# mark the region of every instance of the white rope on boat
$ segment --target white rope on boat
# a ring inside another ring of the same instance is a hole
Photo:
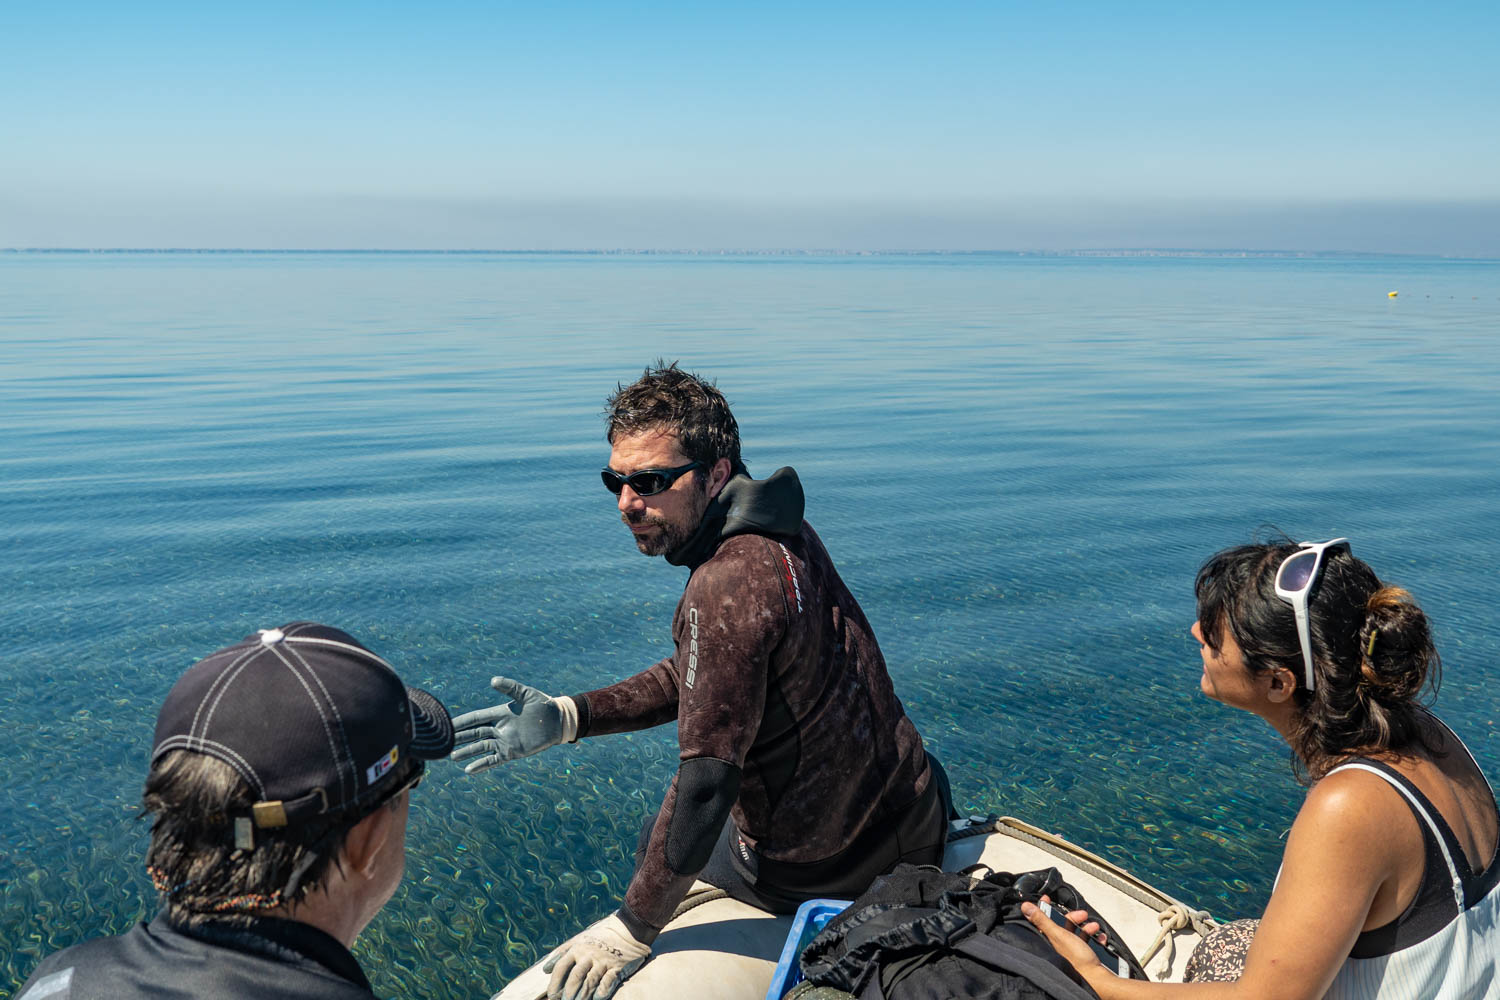
[[[1202,938],[1219,925],[1207,911],[1193,909],[1180,902],[1175,902],[1158,913],[1159,933],[1140,958],[1143,969],[1159,949],[1164,949],[1165,962],[1156,973],[1157,980],[1165,980],[1170,973],[1175,959],[1175,934],[1190,928]]]

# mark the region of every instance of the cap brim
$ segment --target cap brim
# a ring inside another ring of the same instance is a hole
[[[414,727],[413,737],[409,749],[412,755],[420,759],[435,760],[447,757],[454,747],[454,732],[449,712],[435,697],[419,689],[408,687],[407,691]]]

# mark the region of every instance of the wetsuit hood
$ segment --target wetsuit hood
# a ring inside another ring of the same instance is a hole
[[[788,537],[799,533],[803,519],[805,497],[796,472],[790,467],[782,467],[764,480],[753,480],[741,464],[715,499],[711,501],[696,532],[681,546],[664,557],[669,563],[694,569],[708,559],[724,539],[743,532]]]

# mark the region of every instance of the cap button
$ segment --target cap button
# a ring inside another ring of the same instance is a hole
[[[264,629],[258,630],[262,644],[268,646],[276,644],[284,640],[285,636],[281,629]]]

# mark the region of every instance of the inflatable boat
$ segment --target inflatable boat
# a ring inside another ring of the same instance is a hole
[[[971,818],[953,822],[942,867],[957,872],[979,863],[995,871],[1021,872],[1053,867],[1106,917],[1154,981],[1180,981],[1187,959],[1201,937],[1216,924],[1206,912],[1191,908],[1104,859],[1047,832],[1012,817]],[[697,1000],[776,1000],[786,977],[786,964],[780,964],[794,917],[773,915],[726,897],[722,890],[697,882],[653,946],[653,957],[614,994],[620,1000],[689,996]],[[545,996],[549,977],[538,962],[503,988],[491,1000],[537,1000]]]

